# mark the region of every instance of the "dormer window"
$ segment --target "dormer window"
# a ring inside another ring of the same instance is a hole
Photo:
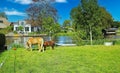
[[[24,22],[21,22],[21,25],[24,25]]]

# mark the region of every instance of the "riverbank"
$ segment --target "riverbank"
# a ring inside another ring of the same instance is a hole
[[[12,33],[5,34],[6,37],[36,37],[43,36],[47,36],[47,34],[30,34],[32,35],[26,34],[15,34],[11,32]]]

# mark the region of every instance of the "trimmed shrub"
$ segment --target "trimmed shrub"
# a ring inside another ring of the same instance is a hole
[[[1,33],[0,34],[0,47],[3,47],[5,45],[6,41],[5,35]]]
[[[5,46],[6,40],[5,35],[1,33],[0,34],[0,52],[5,51],[3,50],[7,50],[7,46]]]

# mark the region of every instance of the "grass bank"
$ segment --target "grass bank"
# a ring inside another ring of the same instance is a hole
[[[49,49],[47,50],[43,53],[39,52],[36,50],[35,50],[31,52],[21,48],[17,48],[17,50],[11,50],[4,52],[0,54],[0,63],[2,62],[4,58],[8,55],[8,57],[3,65],[0,70],[0,73],[119,73],[120,71],[120,46],[78,46],[74,47],[55,47],[55,50],[51,50]]]
[[[61,32],[63,33],[58,33],[54,35],[57,36],[74,36],[75,34],[75,32],[66,32],[68,33]]]

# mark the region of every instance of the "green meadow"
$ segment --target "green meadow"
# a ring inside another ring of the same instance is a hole
[[[11,50],[0,53],[0,63],[4,62],[0,69],[0,73],[119,73],[120,71],[120,46],[79,46],[69,47],[65,47],[57,46],[59,47],[55,47],[55,50],[51,50],[49,47],[45,52],[38,52],[38,50],[28,51],[27,50],[22,48],[18,48],[15,50],[11,49]]]

